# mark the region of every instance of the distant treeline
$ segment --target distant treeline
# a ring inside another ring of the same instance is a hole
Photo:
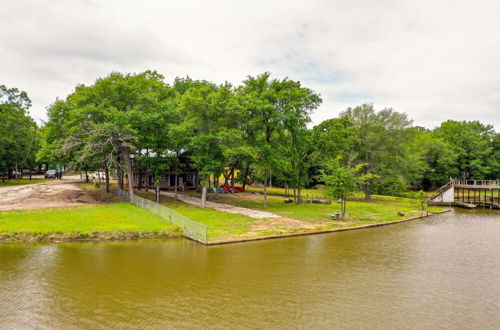
[[[451,178],[489,179],[500,178],[500,133],[496,133],[492,126],[475,121],[461,122],[449,120],[432,130],[416,126],[407,115],[390,109],[375,110],[370,103],[347,109],[336,117],[309,128],[311,113],[323,102],[319,94],[291,79],[274,79],[267,73],[248,78],[237,86],[226,83],[219,85],[208,81],[177,77],[172,84],[165,83],[162,75],[152,70],[138,74],[112,73],[89,86],[79,85],[63,100],[57,100],[48,107],[48,120],[39,132],[27,113],[30,102],[25,93],[2,87],[1,102],[0,170],[10,174],[15,168],[32,167],[34,162],[66,164],[77,170],[105,169],[107,173],[114,171],[132,176],[133,171],[140,170],[152,174],[156,183],[165,171],[180,172],[185,165],[179,158],[188,155],[192,166],[199,172],[204,197],[211,177],[217,178],[222,174],[229,178],[238,172],[237,182],[246,185],[250,179],[266,186],[270,183],[295,189],[298,202],[301,189],[321,184],[326,171],[333,166],[356,169],[353,173],[358,176],[357,185],[369,199],[371,193],[402,195],[410,189],[433,189],[445,183]]]

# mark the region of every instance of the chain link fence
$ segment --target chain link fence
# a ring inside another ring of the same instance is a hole
[[[137,206],[138,207],[158,216],[167,221],[182,228],[186,236],[195,241],[205,244],[207,244],[207,226],[197,222],[165,206],[141,197],[134,194],[132,195],[127,191],[121,189],[117,189],[117,195],[122,199]]]

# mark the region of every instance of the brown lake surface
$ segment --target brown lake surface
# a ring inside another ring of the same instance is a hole
[[[310,236],[206,247],[184,239],[123,242],[98,242],[21,245],[7,244],[0,245],[0,329],[92,329],[105,328],[128,329],[233,329],[237,328],[324,329],[340,328],[403,329],[500,329],[500,211],[456,211],[431,218],[377,228]]]

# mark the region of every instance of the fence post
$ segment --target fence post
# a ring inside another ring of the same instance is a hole
[[[178,213],[174,210],[168,207],[141,197],[131,194],[127,191],[117,188],[116,193],[121,199],[158,216],[163,219],[168,221],[173,224],[183,228],[185,236],[186,236],[196,241],[204,243],[208,243],[208,227],[202,224],[184,216]]]

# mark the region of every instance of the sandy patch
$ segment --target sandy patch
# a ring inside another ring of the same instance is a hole
[[[32,209],[69,206],[92,204],[99,204],[107,201],[105,197],[97,191],[85,191],[73,183],[75,181],[55,180],[45,183],[33,184],[0,188],[0,210],[11,210]]]
[[[234,206],[227,204],[222,203],[218,203],[207,201],[206,206],[213,209],[224,212],[236,214],[240,214],[259,219],[268,218],[280,218],[280,216],[269,212],[256,210],[247,208]],[[198,206],[202,205],[201,204],[201,199],[196,197],[189,196],[181,194],[178,194],[177,198],[181,201],[190,204]],[[171,192],[161,191],[161,194],[175,199],[175,193]]]
[[[313,222],[296,219],[285,217],[278,217],[280,218],[265,219],[257,221],[257,222],[248,228],[251,230],[267,230],[271,229],[280,230],[307,229],[312,229],[328,225],[332,225],[332,222]],[[335,224],[346,224],[335,221],[334,225]]]

